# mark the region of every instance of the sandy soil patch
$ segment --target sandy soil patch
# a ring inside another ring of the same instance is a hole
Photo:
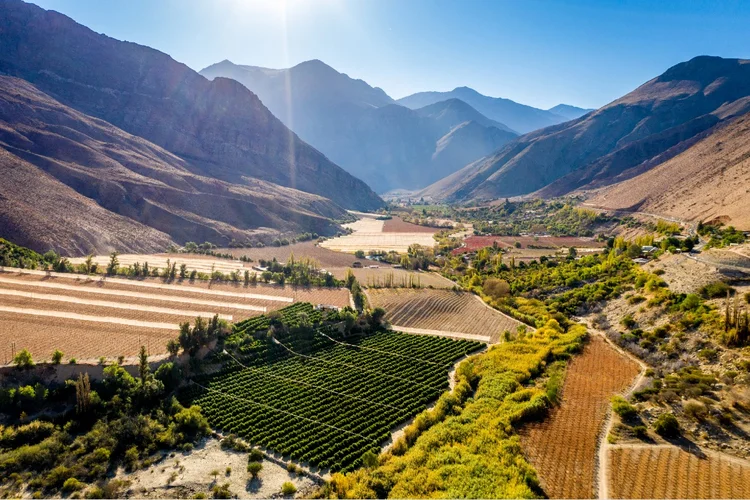
[[[329,249],[349,253],[353,253],[358,250],[362,250],[366,252],[373,250],[387,252],[394,251],[401,253],[407,253],[410,245],[417,244],[432,248],[436,243],[431,233],[393,233],[371,232],[357,232],[352,234],[330,239],[323,242],[319,245]]]
[[[163,323],[133,320],[116,317],[92,316],[70,312],[42,310],[27,308],[20,308],[0,305],[0,312],[12,313],[16,314],[38,316],[60,318],[71,319],[79,321],[84,321],[102,323],[111,323],[144,328],[167,329],[179,330],[179,325],[176,323]]]
[[[308,477],[291,473],[279,462],[265,459],[261,462],[263,467],[257,479],[252,479],[247,470],[248,454],[222,450],[217,439],[208,439],[203,445],[188,453],[177,453],[148,468],[129,473],[119,470],[117,474],[118,479],[132,481],[126,496],[134,498],[188,498],[202,492],[210,498],[213,485],[229,483],[229,490],[239,498],[262,498],[281,497],[281,486],[286,481],[294,483],[298,491],[298,496],[309,494],[316,487],[316,483]],[[210,474],[214,471],[220,471],[216,477]],[[227,475],[227,468],[232,470]]]
[[[660,258],[642,266],[645,269],[652,272],[658,269],[662,269],[664,273],[661,277],[669,286],[670,290],[679,293],[695,293],[705,285],[722,279],[722,275],[713,266],[689,258],[683,254],[665,254]]]

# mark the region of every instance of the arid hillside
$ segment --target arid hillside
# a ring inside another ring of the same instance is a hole
[[[624,173],[632,177],[679,154],[726,122],[750,110],[750,61],[701,56],[675,66],[621,98],[580,118],[524,135],[507,144],[493,155],[469,165],[422,191],[419,195],[436,200],[457,201],[490,199],[535,193],[547,197],[560,196],[582,187],[591,188],[605,186],[621,180]]]
[[[636,210],[667,215],[688,220],[706,220],[718,219],[744,230],[750,230],[750,114],[745,114],[733,120],[673,158],[637,176],[599,191],[588,203],[602,208],[626,210]]]
[[[236,81],[220,78],[210,81],[166,54],[145,46],[117,40],[95,32],[61,14],[16,0],[0,0],[0,73],[25,79],[61,103],[88,115],[104,120],[129,133],[143,138],[186,160],[185,168],[196,174],[236,184],[255,185],[257,179],[327,197],[344,208],[366,210],[381,207],[382,201],[366,184],[344,171],[318,151],[298,138],[261,103],[257,96]]]
[[[143,139],[129,134],[103,121],[86,115],[61,104],[26,81],[9,77],[0,77],[0,166],[3,188],[0,194],[0,235],[42,252],[51,248],[68,255],[79,255],[91,252],[101,253],[113,250],[135,252],[164,250],[171,242],[201,241],[228,242],[233,238],[243,240],[269,228],[297,233],[312,230],[325,235],[337,227],[328,219],[345,217],[345,211],[328,199],[258,180],[245,184],[237,184],[195,174],[184,160]]]

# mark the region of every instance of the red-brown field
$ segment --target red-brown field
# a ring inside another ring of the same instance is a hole
[[[373,306],[386,309],[387,317],[393,326],[460,333],[485,337],[488,342],[497,342],[505,330],[515,331],[519,322],[485,305],[474,295],[464,292],[446,290],[426,289],[417,290],[409,289],[371,289],[367,291],[368,298]]]
[[[611,498],[631,498],[635,499],[656,498],[660,499],[689,498],[707,499],[712,498],[750,498],[750,463],[724,455],[709,452],[702,458],[671,445],[641,445],[631,446],[624,445],[609,448],[609,490]]]
[[[606,242],[598,242],[591,238],[542,236],[538,237],[528,236],[470,236],[464,240],[463,246],[452,251],[454,255],[470,252],[473,252],[482,248],[492,246],[496,242],[498,247],[503,248],[516,248],[516,243],[521,245],[517,248],[528,249],[556,249],[564,247],[587,248],[601,248],[605,246]]]
[[[389,233],[431,233],[433,234],[439,231],[439,229],[419,225],[404,221],[399,217],[393,217],[393,218],[386,220],[383,226],[382,232]]]
[[[520,430],[521,442],[525,455],[537,470],[545,492],[549,498],[592,498],[594,493],[597,440],[605,419],[611,396],[625,390],[639,373],[638,365],[612,348],[600,336],[593,336],[580,355],[573,358],[567,370],[560,404],[541,422],[528,425]]]
[[[193,320],[198,316],[208,317],[217,314],[229,321],[237,321],[301,301],[344,307],[349,304],[349,292],[345,289],[279,287],[268,285],[249,286],[224,284],[210,286],[206,281],[165,283],[162,279],[135,280],[67,275],[22,274],[10,272],[0,272],[0,362],[9,363],[14,352],[27,348],[37,360],[48,359],[55,348],[63,351],[67,358],[97,358],[101,356],[134,356],[142,345],[146,345],[152,355],[165,354],[167,340],[176,337],[179,323]]]

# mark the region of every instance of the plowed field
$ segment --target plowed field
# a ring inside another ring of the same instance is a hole
[[[598,336],[592,336],[583,353],[573,358],[567,370],[563,388],[561,403],[541,422],[528,425],[521,429],[521,442],[525,454],[537,470],[545,492],[549,498],[592,498],[594,493],[597,440],[606,416],[611,396],[627,389],[639,372],[639,366],[612,348]]]

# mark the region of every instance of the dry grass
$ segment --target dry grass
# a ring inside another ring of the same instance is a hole
[[[609,454],[609,490],[613,498],[750,498],[750,463],[719,454],[710,453],[700,458],[673,445],[647,446],[642,445],[635,447],[624,446],[611,448]]]
[[[597,440],[605,418],[611,396],[625,390],[639,373],[638,365],[616,351],[599,336],[594,336],[584,349],[582,354],[574,358],[568,367],[564,383],[561,402],[544,421],[525,426],[520,430],[522,447],[531,464],[537,469],[545,493],[551,498],[592,498],[594,493]]]
[[[408,289],[368,289],[367,294],[371,305],[384,308],[387,313],[387,319],[394,325],[404,327],[462,333],[471,335],[489,337],[490,342],[497,342],[505,330],[515,331],[520,323],[485,305],[473,295],[465,292],[425,289],[418,290]]]

